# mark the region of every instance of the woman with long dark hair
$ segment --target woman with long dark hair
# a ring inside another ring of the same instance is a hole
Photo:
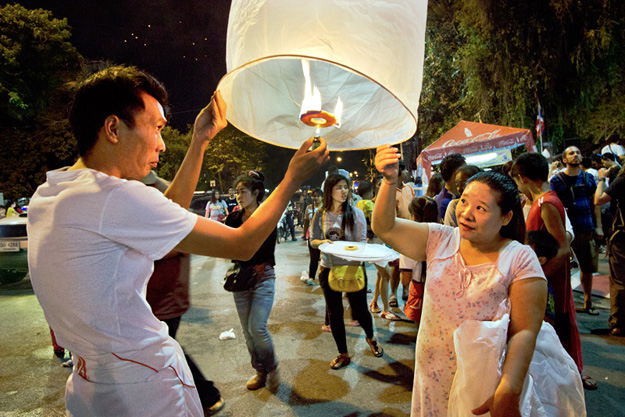
[[[209,201],[206,206],[205,217],[209,218],[216,221],[223,222],[228,214],[228,209],[226,203],[219,198],[219,192],[215,190],[211,192],[211,197]]]
[[[256,374],[247,382],[246,387],[250,390],[255,390],[268,385],[269,389],[275,391],[279,384],[279,377],[273,343],[267,327],[267,322],[273,305],[275,290],[275,250],[277,233],[275,229],[249,261],[239,263],[243,265],[253,265],[255,281],[251,288],[243,291],[233,292],[234,300],[251,360],[252,367],[256,370]],[[238,228],[251,216],[261,203],[265,193],[264,176],[261,172],[251,171],[249,173],[238,178],[235,183],[236,197],[241,210],[230,213],[226,219],[225,224],[231,227]]]
[[[419,223],[396,218],[393,211],[398,171],[398,150],[388,145],[378,147],[375,167],[384,175],[373,216],[373,229],[377,236],[399,252],[417,261],[427,261],[427,277],[422,317],[417,340],[412,406],[412,416],[446,415],[452,382],[457,369],[454,331],[467,320],[488,321],[499,319],[504,309],[511,314],[507,337],[507,351],[499,383],[489,399],[472,410],[475,415],[490,411],[493,416],[520,416],[520,396],[533,354],[545,311],[547,295],[547,283],[535,253],[523,244],[525,236],[525,224],[517,187],[509,177],[493,172],[482,172],[471,177],[457,205],[456,212],[459,228],[454,228],[434,223]]]
[[[326,179],[324,185],[324,200],[323,209],[318,210],[313,219],[313,229],[311,247],[317,248],[322,244],[340,240],[353,241],[366,243],[366,221],[363,211],[351,205],[350,184],[349,179],[339,174],[331,174]],[[339,369],[350,364],[350,358],[346,343],[345,326],[343,316],[342,293],[332,290],[328,283],[331,266],[350,265],[358,265],[364,269],[362,262],[348,261],[322,252],[321,257],[319,279],[329,312],[331,329],[339,354],[329,365],[334,369]],[[347,295],[352,311],[353,318],[358,321],[365,332],[369,346],[376,357],[383,356],[383,349],[378,344],[373,331],[373,321],[368,309],[366,297],[367,285],[365,277],[365,287],[357,292],[348,292]]]

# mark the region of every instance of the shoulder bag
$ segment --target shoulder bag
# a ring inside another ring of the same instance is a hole
[[[251,289],[256,283],[257,279],[255,270],[253,264],[243,264],[236,262],[227,272],[225,278],[224,289],[231,292],[239,292]]]

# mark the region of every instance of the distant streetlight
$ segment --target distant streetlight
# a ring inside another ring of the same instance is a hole
[[[354,175],[351,173],[349,173],[349,176],[351,177]]]
[[[337,162],[341,162],[342,160],[342,156],[341,158],[340,156],[336,158]]]

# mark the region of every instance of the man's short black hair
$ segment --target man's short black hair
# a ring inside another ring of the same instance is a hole
[[[359,196],[364,198],[364,194],[365,195],[369,192],[373,193],[373,185],[371,182],[367,181],[361,181],[358,186],[357,192]]]
[[[542,181],[544,182],[548,180],[549,166],[547,159],[539,153],[533,152],[525,152],[518,156],[514,161],[511,170],[512,177],[520,175],[534,181]]]
[[[453,153],[444,157],[440,165],[441,174],[445,182],[448,182],[453,179],[453,177],[458,168],[466,165],[466,160],[461,154],[457,153]]]
[[[602,163],[602,157],[600,155],[596,154],[591,154],[590,159],[594,162],[600,164]]]
[[[556,239],[546,230],[536,230],[526,232],[526,241],[525,243],[533,248],[537,256],[542,256],[549,260],[558,254],[559,245]]]
[[[115,115],[131,128],[134,127],[134,117],[136,112],[144,108],[142,92],[154,97],[166,110],[168,102],[168,95],[163,85],[153,77],[135,67],[114,66],[91,75],[80,85],[73,104],[69,119],[78,144],[78,151],[80,156],[86,156],[95,145],[98,133],[104,124],[105,119],[111,115]]]
[[[606,152],[602,154],[602,160],[606,160],[615,161],[616,159],[614,154],[609,152]]]

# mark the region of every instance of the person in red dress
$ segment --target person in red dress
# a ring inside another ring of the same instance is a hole
[[[533,202],[526,220],[526,231],[546,230],[558,241],[559,247],[558,253],[543,266],[544,273],[554,293],[555,319],[554,327],[563,346],[574,360],[580,373],[585,389],[597,389],[596,381],[583,373],[583,362],[580,336],[576,321],[576,313],[570,278],[570,249],[565,230],[565,210],[562,203],[547,181],[549,168],[546,158],[538,153],[529,153],[525,152],[515,159],[510,172],[520,191],[528,197]]]

